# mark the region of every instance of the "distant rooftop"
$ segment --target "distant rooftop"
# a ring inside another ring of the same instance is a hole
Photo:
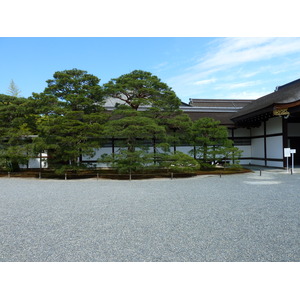
[[[256,99],[198,99],[190,98],[189,104],[194,107],[239,107],[239,108],[243,107],[248,104],[254,101]]]
[[[198,99],[190,98],[189,101],[190,108],[186,108],[182,107],[181,108],[184,112],[188,113],[192,120],[196,120],[200,118],[205,117],[213,118],[220,121],[222,125],[230,126],[234,126],[234,122],[230,119],[240,110],[247,105],[253,102],[255,99]]]

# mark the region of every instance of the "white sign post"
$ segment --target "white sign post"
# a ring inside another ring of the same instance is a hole
[[[290,149],[290,151],[292,158],[292,175],[294,172],[294,154],[296,153],[296,149]]]
[[[288,158],[287,159],[287,174],[288,172],[288,159],[291,155],[291,149],[289,148],[284,148],[284,157]]]

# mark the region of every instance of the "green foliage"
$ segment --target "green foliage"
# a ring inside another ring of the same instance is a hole
[[[161,119],[159,119],[159,123],[165,126],[167,133],[167,142],[174,147],[173,148],[174,153],[176,153],[176,149],[177,145],[184,144],[189,144],[189,142],[191,138],[192,130],[191,132],[193,122],[192,121],[188,115],[179,110],[175,113],[167,116]]]
[[[65,165],[68,164],[74,167],[79,166],[79,157],[82,155],[92,156],[94,153],[94,149],[100,146],[98,135],[101,134],[101,125],[102,120],[101,118],[98,123],[96,118],[95,123],[90,121],[91,118],[87,118],[82,112],[71,112],[66,113],[64,116],[52,115],[43,117],[39,122],[38,128],[39,130],[39,136],[35,141],[36,146],[41,150],[46,149],[48,150],[50,158],[49,162],[52,167],[58,168],[61,164]]]
[[[201,118],[194,122],[192,128],[192,140],[194,147],[194,157],[200,160],[203,167],[207,166],[211,162],[215,162],[218,158],[220,154],[220,149],[225,146],[227,146],[229,141],[228,136],[227,128],[225,126],[221,126],[219,121],[209,118]]]
[[[110,137],[119,138],[120,141],[118,146],[126,147],[128,151],[133,152],[135,151],[136,147],[147,148],[147,145],[145,145],[145,141],[151,141],[154,136],[158,138],[163,139],[166,133],[164,126],[157,124],[156,120],[149,117],[145,116],[143,112],[137,111],[130,108],[122,106],[116,109],[111,119],[107,123],[103,132],[104,136]]]
[[[149,106],[156,107],[161,110],[171,110],[178,109],[180,104],[180,100],[171,88],[161,81],[158,77],[153,75],[149,72],[138,70],[132,72],[111,80],[106,84],[104,85],[105,95],[117,98],[136,110],[141,106]]]
[[[37,123],[39,137],[35,141],[35,147],[41,151],[46,149],[48,151],[49,165],[59,171],[67,169],[76,169],[82,166],[79,159],[82,155],[93,156],[95,149],[100,147],[100,139],[103,133],[103,126],[109,115],[105,114],[103,106],[103,94],[102,89],[98,84],[100,80],[96,76],[89,74],[85,71],[74,69],[57,72],[53,75],[54,79],[48,80],[48,86],[43,93],[33,95],[30,99],[31,103],[34,103],[36,110],[41,116]]]
[[[225,147],[222,148],[221,153],[224,157],[225,161],[230,160],[231,162],[229,167],[240,168],[239,161],[240,158],[243,151],[238,148],[233,146],[232,143],[228,143]],[[225,163],[225,166],[227,166],[227,163]]]
[[[10,171],[19,171],[19,164],[27,164],[28,160],[35,155],[34,148],[32,144],[32,139],[35,134],[35,117],[31,110],[26,98],[21,98],[5,95],[0,95],[0,167],[7,169]]]
[[[122,173],[137,172],[149,168],[160,168],[167,169],[173,172],[189,172],[201,168],[211,168],[211,163],[220,160],[230,160],[236,166],[241,155],[241,151],[232,145],[231,141],[227,139],[227,129],[218,122],[209,118],[203,118],[193,122],[190,117],[179,109],[180,101],[172,89],[155,76],[148,72],[137,70],[110,81],[102,88],[99,84],[100,80],[95,76],[79,69],[72,69],[53,73],[53,79],[47,80],[47,86],[42,93],[33,93],[29,99],[18,97],[19,91],[12,80],[10,88],[10,95],[0,95],[0,167],[10,170],[17,170],[21,164],[26,165],[30,158],[36,157],[41,151],[47,151],[48,157],[48,165],[60,173],[85,167],[80,160],[82,156],[93,157],[96,151],[106,139],[114,139],[114,145],[118,151],[109,155],[104,155],[100,161],[104,162],[117,169]],[[118,104],[113,112],[105,111],[103,105],[105,96],[110,96],[121,100],[124,104]],[[178,145],[193,145],[195,150],[190,153],[195,157],[176,151]],[[174,153],[170,153],[171,145]]]
[[[161,167],[166,168],[171,171],[180,172],[186,172],[195,171],[199,169],[199,163],[193,158],[191,156],[181,152],[177,151],[176,153],[166,153],[161,155],[160,157],[161,161],[160,163]]]
[[[99,111],[99,109],[102,110],[102,105],[104,102],[102,89],[99,85],[100,79],[93,75],[89,74],[85,71],[76,69],[72,69],[63,71],[55,72],[53,76],[54,79],[47,80],[48,87],[44,89],[44,94],[48,96],[53,96],[57,98],[59,102],[59,105],[69,110],[76,111],[84,111],[84,113],[90,113]]]
[[[153,154],[145,150],[137,150],[133,152],[125,149],[119,149],[118,153],[110,155],[106,154],[102,155],[101,159],[98,161],[106,163],[112,167],[117,169],[119,173],[126,173],[137,172],[149,168],[153,165]]]

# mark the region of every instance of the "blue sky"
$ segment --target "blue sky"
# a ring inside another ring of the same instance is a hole
[[[123,74],[139,69],[151,72],[172,87],[182,101],[187,102],[192,98],[254,99],[269,93],[273,91],[275,87],[300,78],[300,38],[277,38],[254,37],[238,38],[183,37],[81,37],[61,37],[1,37],[0,42],[0,93],[6,93],[11,80],[15,82],[21,91],[22,96],[27,97],[33,92],[42,92],[46,85],[45,81],[52,78],[54,72],[74,68],[82,69],[100,78],[102,84]]]

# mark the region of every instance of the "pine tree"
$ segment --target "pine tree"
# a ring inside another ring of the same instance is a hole
[[[26,165],[28,163],[29,159],[35,156],[34,148],[32,142],[32,138],[35,133],[35,124],[36,120],[33,112],[29,106],[26,98],[17,97],[5,95],[0,95],[0,166],[11,171],[18,171],[20,167],[20,164]]]
[[[16,97],[19,97],[21,92],[20,90],[14,82],[12,79],[9,86],[7,93],[8,91],[8,95]]]
[[[30,100],[35,104],[36,109],[41,116],[38,125],[39,136],[35,141],[36,147],[40,150],[48,150],[48,162],[50,167],[54,167],[59,172],[64,172],[65,169],[76,169],[82,167],[79,159],[82,155],[93,156],[95,148],[99,148],[102,131],[102,126],[109,114],[104,114],[102,89],[99,85],[99,80],[96,76],[89,74],[85,71],[76,69],[54,72],[53,79],[47,81],[48,85],[45,89],[43,93],[33,95]]]
[[[210,163],[214,162],[218,159],[218,155],[222,147],[228,147],[228,134],[226,126],[221,126],[219,121],[217,121],[211,118],[201,118],[194,122],[192,128],[192,140],[194,147],[194,157],[201,161],[203,167],[208,167]]]
[[[130,106],[132,108],[136,110],[141,106],[149,106],[171,111],[170,110],[178,109],[180,104],[180,100],[169,86],[161,81],[157,76],[151,74],[151,73],[140,70],[136,70],[132,72],[111,80],[106,84],[104,86],[104,90],[107,95],[116,98]]]

